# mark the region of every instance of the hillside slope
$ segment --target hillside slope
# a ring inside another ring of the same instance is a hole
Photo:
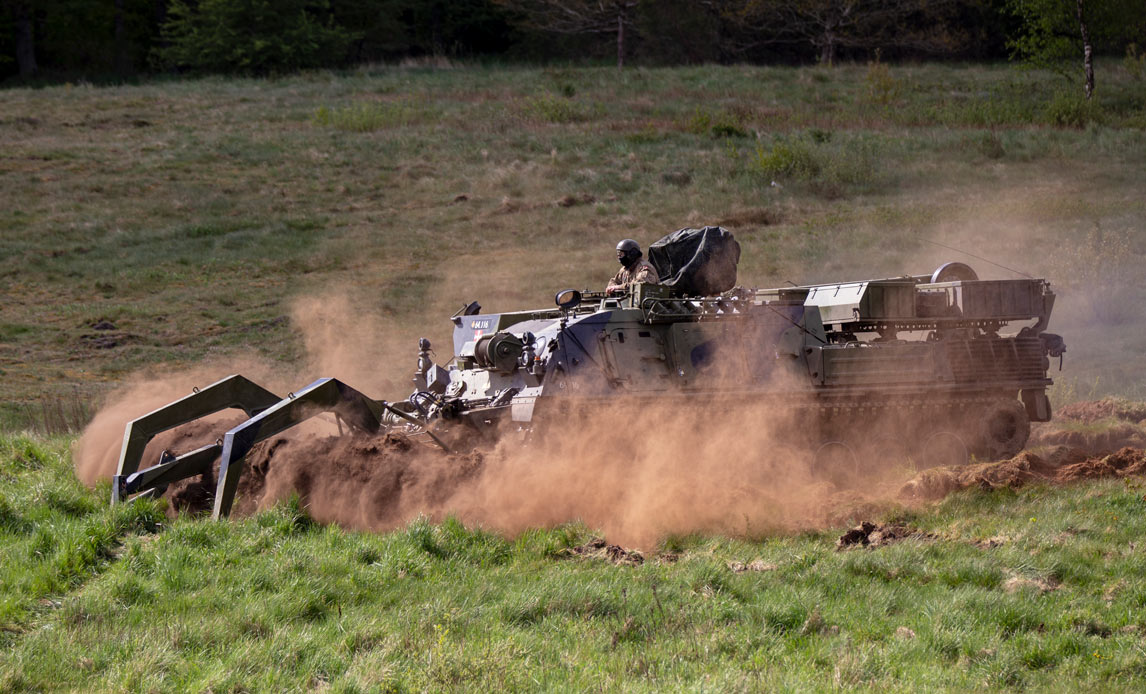
[[[743,247],[739,279],[750,287],[923,273],[948,260],[968,261],[985,277],[1046,276],[1061,294],[1051,329],[1066,335],[1070,350],[1055,399],[1059,403],[1106,394],[1142,395],[1140,331],[1144,293],[1142,170],[1146,169],[1146,103],[1136,74],[1113,62],[1100,66],[1104,80],[1095,105],[1072,100],[1054,75],[999,66],[700,67],[668,69],[380,68],[262,80],[207,79],[102,88],[82,85],[6,90],[0,128],[0,296],[0,425],[61,429],[87,418],[108,390],[142,368],[162,375],[197,364],[205,370],[198,383],[250,366],[281,377],[288,391],[321,375],[341,377],[379,398],[404,394],[420,335],[445,345],[453,311],[476,298],[490,311],[548,304],[558,288],[602,286],[614,270],[613,245],[625,236],[647,243],[686,225],[722,224],[735,232]]]
[[[293,502],[226,524],[191,518],[168,520],[152,502],[108,509],[106,485],[92,492],[73,481],[66,440],[6,435],[0,445],[0,688],[4,691],[361,691],[597,689],[952,691],[1009,689],[1139,691],[1146,682],[1145,555],[1140,542],[1146,527],[1146,480],[1134,476],[1066,485],[976,486],[932,505],[841,508],[838,520],[821,530],[736,538],[670,537],[651,547],[612,547],[579,524],[532,530],[510,539],[449,520],[436,524],[420,519],[386,534],[358,533],[316,524]],[[840,535],[850,524],[879,518],[890,524]]]

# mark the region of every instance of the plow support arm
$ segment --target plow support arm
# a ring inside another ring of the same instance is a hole
[[[146,446],[155,435],[191,421],[225,409],[234,408],[242,409],[249,416],[253,416],[280,401],[280,397],[242,376],[232,375],[165,406],[131,421],[126,428],[116,473],[113,478],[112,503],[126,500],[125,490],[128,477],[138,470]],[[183,465],[165,469],[168,475],[187,466],[185,460]],[[144,486],[138,480],[135,489]],[[167,481],[173,481],[180,477],[172,477]],[[177,462],[189,456],[180,456]],[[183,477],[196,473],[192,472]]]
[[[159,494],[169,483],[204,473],[210,469],[222,449],[221,445],[217,443],[205,446],[168,461],[125,476],[116,476],[114,480],[113,499],[124,500],[132,494],[150,489],[156,489]]]
[[[332,412],[353,427],[371,433],[378,432],[384,407],[383,403],[371,399],[336,379],[328,378],[316,381],[227,432],[223,438],[218,481],[212,518],[218,519],[229,515],[243,467],[243,459],[255,444],[317,414]]]
[[[232,375],[130,422],[126,429],[116,475],[130,475],[137,470],[147,443],[157,434],[188,422],[225,409],[238,408],[252,416],[278,402],[281,398],[242,376]]]

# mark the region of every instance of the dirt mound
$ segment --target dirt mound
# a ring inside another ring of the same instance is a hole
[[[1055,413],[1055,418],[1059,420],[1089,423],[1109,418],[1134,423],[1140,423],[1146,421],[1146,403],[1127,400],[1119,398],[1108,397],[1098,401],[1092,401],[1072,403],[1064,406]]]
[[[847,531],[836,542],[837,549],[841,550],[856,547],[863,547],[874,548],[887,545],[907,539],[932,539],[932,535],[906,525],[893,523],[880,525],[866,521]]]
[[[900,491],[900,496],[915,499],[940,499],[957,490],[975,486],[985,489],[991,489],[1004,486],[1016,488],[1034,479],[1044,479],[1055,471],[1054,464],[1041,456],[1025,451],[1013,458],[1000,462],[934,468],[925,470],[904,485]],[[1077,462],[1086,459],[1086,453],[1070,453],[1071,449],[1057,449],[1053,460]]]
[[[900,496],[908,499],[938,500],[955,491],[976,486],[987,490],[1005,487],[1017,489],[1032,481],[1062,483],[1107,477],[1146,474],[1146,452],[1128,446],[1101,458],[1090,457],[1083,450],[1059,445],[1039,455],[1026,450],[1010,460],[957,467],[937,468],[921,472],[900,488]]]
[[[1097,401],[1077,402],[1065,406],[1055,413],[1055,421],[1033,425],[1028,448],[1047,446],[1067,446],[1085,451],[1091,456],[1098,457],[1108,455],[1125,447],[1146,448],[1146,403],[1110,397]]]
[[[1146,433],[1136,424],[1122,420],[1111,420],[1107,426],[1089,426],[1081,428],[1054,423],[1045,424],[1033,429],[1031,438],[1028,443],[1028,447],[1057,446],[1067,446],[1085,451],[1092,456],[1104,456],[1125,447],[1146,448]]]
[[[481,470],[484,461],[479,453],[443,456],[411,441],[400,433],[383,436],[311,437],[300,440],[284,437],[273,438],[257,446],[250,454],[240,480],[234,515],[247,515],[297,493],[310,514],[317,521],[379,530],[397,527],[427,509],[440,508],[457,489]],[[171,485],[166,494],[173,512],[201,512],[211,509],[218,471],[218,465],[206,474]]]
[[[1097,460],[1092,459],[1059,468],[1053,480],[1062,483],[1081,480],[1117,476],[1140,475],[1146,474],[1146,454],[1143,450],[1126,447],[1114,453]]]
[[[556,555],[561,558],[583,558],[607,560],[615,564],[636,566],[644,562],[644,556],[635,550],[626,550],[619,545],[609,544],[602,538],[595,538],[584,544],[559,551]]]
[[[303,440],[279,439],[252,457],[251,467],[264,481],[262,493],[257,495],[257,508],[263,508],[297,492],[311,515],[318,521],[378,530],[396,527],[428,509],[442,508],[458,487],[475,476],[483,467],[481,453],[443,456],[398,434],[389,434],[381,438],[368,436],[311,438]]]

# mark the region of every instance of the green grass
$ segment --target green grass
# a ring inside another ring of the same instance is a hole
[[[110,492],[105,484],[95,491],[84,488],[73,475],[67,440],[62,438],[41,439],[22,436],[0,438],[0,473],[4,482],[0,500],[0,535],[3,539],[3,559],[0,563],[0,641],[6,641],[56,597],[71,592],[108,567],[114,551],[128,534],[155,532],[162,517],[153,504],[109,509],[102,501]]]
[[[674,537],[646,550],[648,561],[639,567],[617,566],[601,560],[560,558],[560,550],[588,539],[590,530],[577,525],[532,530],[513,540],[449,521],[436,525],[423,520],[386,534],[355,533],[313,524],[295,502],[228,524],[186,518],[167,522],[154,504],[107,509],[105,488],[87,491],[70,479],[65,439],[8,435],[0,440],[0,473],[5,479],[0,506],[1,602],[0,690],[8,691],[412,691],[549,689],[855,691],[1077,690],[1140,691],[1145,679],[1146,560],[1141,550],[1146,508],[1141,480],[960,493],[935,506],[892,516],[935,535],[933,540],[911,540],[874,550],[835,551],[836,528],[794,535],[750,538]],[[728,562],[774,564],[773,570],[733,573]]]
[[[434,114],[413,104],[399,103],[362,103],[331,109],[325,106],[319,106],[313,117],[313,121],[316,125],[330,127],[345,131],[365,133],[391,127],[401,127],[433,120]]]

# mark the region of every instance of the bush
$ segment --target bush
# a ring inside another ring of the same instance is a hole
[[[592,114],[590,109],[569,98],[542,95],[526,101],[524,109],[528,117],[532,120],[554,123],[569,123],[589,120]]]
[[[714,113],[698,108],[693,115],[685,125],[685,129],[692,133],[700,135],[710,134],[714,138],[746,137],[750,136],[745,127],[745,119],[743,115],[722,110]]]
[[[1096,104],[1076,94],[1060,92],[1050,101],[1045,110],[1045,118],[1050,124],[1063,127],[1080,128],[1097,119],[1098,111]]]
[[[878,60],[878,50],[876,61],[869,63],[864,79],[867,89],[867,98],[872,103],[883,105],[889,105],[898,100],[903,90],[902,84],[892,75],[889,67]]]
[[[986,157],[990,159],[1001,159],[1005,156],[1006,151],[1001,139],[996,131],[992,130],[983,135],[979,140],[978,145],[979,151]]]
[[[361,103],[339,108],[329,108],[323,105],[317,109],[312,119],[315,125],[353,132],[371,132],[385,128],[405,126],[418,122],[425,122],[427,114],[420,114],[417,109],[407,103]]]
[[[762,145],[757,147],[755,163],[758,169],[767,176],[790,178],[807,181],[813,180],[820,175],[823,169],[823,157],[808,143],[800,140],[776,142],[770,149],[765,149]]]
[[[345,29],[334,24],[329,14],[329,0],[202,0],[197,3],[186,0],[173,0],[162,32],[167,45],[156,52],[156,61],[166,67],[197,71],[262,75],[335,65],[341,61],[353,36]]]
[[[776,137],[770,147],[760,143],[748,163],[749,172],[763,177],[765,184],[774,182],[803,184],[816,195],[828,198],[838,198],[861,189],[874,189],[887,183],[886,171],[880,166],[879,144],[867,137],[833,137],[829,131],[811,130],[797,137]]]
[[[1141,80],[1146,74],[1146,52],[1140,52],[1136,43],[1131,43],[1127,47],[1125,56],[1123,62],[1124,67],[1132,78],[1136,80]]]

